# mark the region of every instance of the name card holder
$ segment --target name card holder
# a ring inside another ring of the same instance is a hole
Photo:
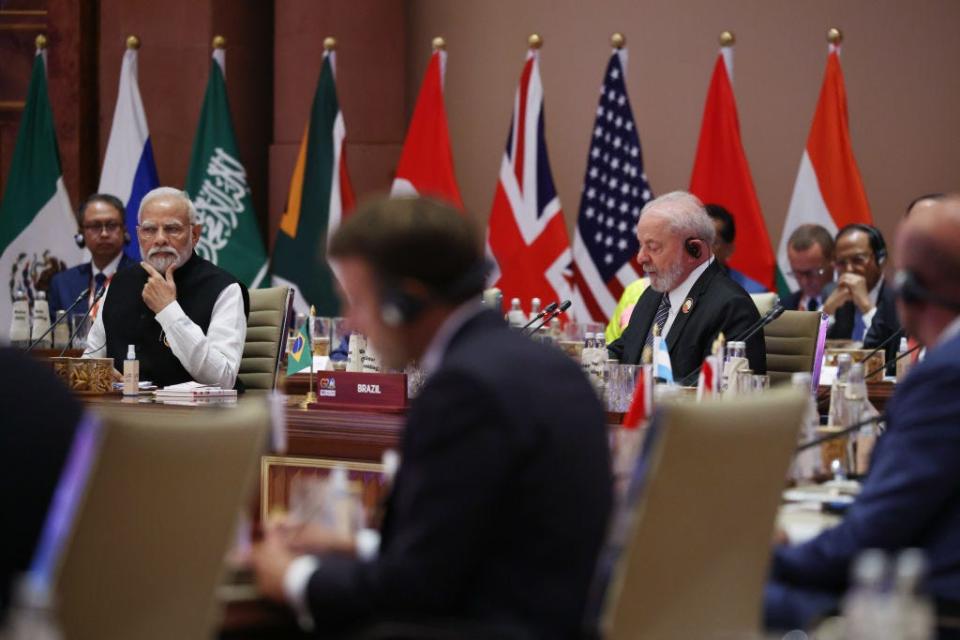
[[[405,412],[407,407],[407,376],[403,373],[377,373],[334,371],[320,371],[315,373],[315,387],[318,401],[309,405],[309,409],[314,409],[395,412]]]

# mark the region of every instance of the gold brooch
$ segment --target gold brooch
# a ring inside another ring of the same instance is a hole
[[[693,298],[687,298],[681,307],[681,313],[688,314],[692,308],[694,304]]]

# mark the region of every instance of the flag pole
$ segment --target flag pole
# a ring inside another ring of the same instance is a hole
[[[315,322],[316,310],[314,305],[311,305],[308,318],[308,338],[310,341],[310,360],[308,393],[300,404],[300,409],[309,409],[310,405],[317,402],[317,396],[314,390],[314,365],[313,342],[313,334]]]

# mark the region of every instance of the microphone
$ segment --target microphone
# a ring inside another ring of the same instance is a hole
[[[67,344],[58,355],[62,357],[64,352],[69,348],[77,334],[91,314],[93,309],[98,301],[106,294],[106,286],[102,286],[97,292],[93,300],[78,325],[71,334]]]
[[[900,353],[892,360],[877,368],[864,374],[864,379],[866,380],[877,374],[896,362],[922,348],[922,345],[918,344],[902,353]],[[829,395],[831,387],[824,387],[817,392],[817,401],[818,403]],[[864,358],[864,363],[868,358]]]
[[[524,326],[520,328],[521,333],[522,332],[529,328],[533,323],[542,318],[546,315],[553,312],[557,307],[558,305],[556,301],[549,303],[549,305],[542,310]]]
[[[548,322],[566,311],[572,304],[570,300],[564,300],[555,310],[545,315],[538,325],[527,332],[528,333],[523,334],[529,336],[534,334]]]
[[[81,292],[73,302],[69,305],[65,311],[65,313],[54,321],[43,334],[36,339],[24,351],[29,352],[48,335],[61,323],[69,316],[71,311],[84,299],[88,296],[90,289],[89,287]]]
[[[883,414],[879,414],[866,419],[837,431],[801,444],[795,449],[795,453],[799,453],[807,449],[817,446],[821,444],[844,436],[850,433],[858,430],[864,426],[877,422],[885,422],[885,418]]]
[[[753,336],[761,329],[769,324],[779,317],[787,309],[778,301],[776,305],[766,314],[745,331],[742,336],[729,340],[732,342],[744,342]],[[703,365],[702,364],[682,378],[678,384],[681,386],[688,386],[698,377]]]
[[[868,360],[874,355],[884,348],[893,340],[900,337],[904,334],[903,328],[900,328],[885,339],[875,348],[868,353],[862,360],[864,362]]]

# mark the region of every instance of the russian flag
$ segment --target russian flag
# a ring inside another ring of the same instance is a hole
[[[136,241],[137,214],[142,197],[151,190],[159,186],[159,182],[144,109],[138,85],[137,48],[128,48],[125,52],[120,73],[118,94],[111,131],[105,154],[98,192],[112,194],[126,204],[126,228],[133,241],[126,246],[125,252],[133,259],[140,259],[139,245]]]

